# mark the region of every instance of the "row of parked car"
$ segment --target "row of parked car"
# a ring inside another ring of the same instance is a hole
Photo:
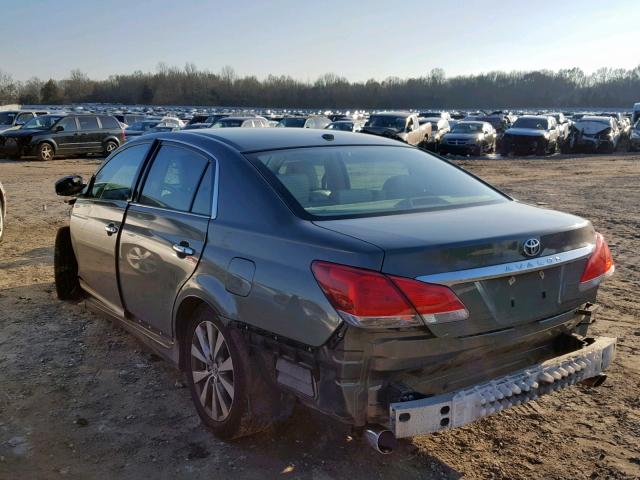
[[[540,112],[517,115],[511,112],[498,111],[490,112],[395,111],[374,113],[280,114],[269,112],[263,115],[253,112],[237,112],[194,113],[188,120],[170,112],[162,112],[163,116],[141,112],[133,113],[114,112],[97,109],[92,113],[82,111],[51,111],[42,109],[0,112],[0,153],[7,157],[16,159],[26,156],[34,156],[41,160],[49,160],[57,156],[84,154],[108,154],[122,144],[133,138],[152,133],[211,128],[309,128],[358,132],[393,138],[418,147],[445,155],[481,155],[486,153],[543,155],[561,151],[565,153],[579,151],[614,152],[623,144],[632,150],[640,149],[640,119],[633,127],[629,116],[617,113],[581,114]]]

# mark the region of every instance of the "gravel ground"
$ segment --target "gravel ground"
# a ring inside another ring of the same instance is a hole
[[[380,456],[358,439],[352,439],[347,428],[300,407],[291,420],[271,433],[231,443],[220,442],[201,426],[179,373],[142,347],[134,338],[86,310],[82,304],[61,303],[56,299],[52,276],[53,242],[56,229],[67,222],[67,206],[53,194],[53,181],[64,174],[79,173],[88,176],[99,162],[94,159],[59,160],[45,163],[0,161],[0,178],[8,192],[10,205],[5,242],[0,245],[0,479],[111,478],[140,479],[191,478],[196,475],[253,478],[372,479],[449,478],[640,478],[640,309],[637,302],[640,295],[640,155],[556,156],[547,159],[465,160],[459,164],[523,201],[574,213],[591,219],[610,244],[617,266],[616,276],[600,290],[601,309],[593,332],[619,337],[618,355],[605,385],[597,389],[579,386],[496,415],[468,427],[402,442],[394,455]]]

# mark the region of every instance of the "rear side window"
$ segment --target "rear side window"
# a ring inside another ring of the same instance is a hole
[[[56,125],[58,126],[62,126],[64,131],[68,132],[72,131],[76,131],[77,129],[76,121],[74,117],[67,117],[60,120],[60,122]]]
[[[131,196],[132,189],[137,176],[148,150],[148,144],[140,144],[128,148],[114,155],[98,172],[93,183],[89,197],[107,200],[128,200]]]
[[[114,117],[108,116],[101,116],[100,119],[101,124],[103,129],[119,129],[120,127],[119,123],[118,122]]]
[[[194,213],[209,216],[211,215],[211,209],[213,200],[212,169],[211,165],[209,165],[202,179],[193,203],[191,211]]]
[[[95,130],[99,129],[97,118],[98,117],[88,116],[80,116],[82,117],[78,117],[80,128],[80,130]]]
[[[163,145],[158,152],[149,171],[144,185],[139,203],[146,205],[186,212],[190,211],[195,195],[208,162],[206,158],[190,150],[170,145]]]
[[[274,151],[258,153],[249,157],[263,172],[294,210],[313,218],[344,218],[356,216],[369,216],[460,207],[507,201],[500,193],[446,162],[416,149],[404,147],[370,146],[336,146]]]

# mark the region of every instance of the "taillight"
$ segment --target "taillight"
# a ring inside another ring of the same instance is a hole
[[[586,265],[580,280],[580,284],[581,288],[590,288],[599,284],[614,273],[615,268],[611,253],[607,244],[603,237],[600,233],[596,233],[596,243],[595,250],[589,258]]]
[[[122,129],[121,138],[121,142],[123,145],[126,141],[126,134],[125,129]]]
[[[427,324],[442,323],[467,319],[469,315],[466,308],[453,291],[449,288],[441,285],[431,284],[407,278],[391,276],[392,280],[406,296]]]
[[[344,320],[355,326],[371,328],[417,326],[421,324],[421,317],[425,323],[433,323],[445,321],[461,320],[468,317],[467,311],[452,291],[446,287],[429,284],[406,278],[387,276],[378,272],[325,262],[315,261],[312,265],[313,274],[330,302]]]

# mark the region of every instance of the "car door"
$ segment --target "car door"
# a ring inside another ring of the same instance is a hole
[[[133,145],[118,152],[102,165],[90,183],[86,193],[78,197],[72,210],[71,219],[71,236],[78,264],[78,272],[83,288],[119,315],[124,314],[118,288],[116,269],[116,248],[126,209],[151,143]]]
[[[98,122],[97,116],[88,115],[78,116],[79,132],[80,132],[79,143],[77,146],[77,153],[98,152],[102,152],[102,138],[103,134]]]
[[[128,316],[157,332],[167,336],[172,336],[172,312],[174,301],[180,289],[194,272],[204,247],[211,213],[214,168],[213,161],[198,151],[176,144],[164,142],[158,150],[150,165],[137,200],[130,205],[120,239],[119,254],[119,278],[124,305]]]
[[[76,120],[76,117],[64,117],[55,125],[53,139],[55,140],[57,147],[57,151],[60,153],[70,153],[77,150],[80,139],[80,134]]]

